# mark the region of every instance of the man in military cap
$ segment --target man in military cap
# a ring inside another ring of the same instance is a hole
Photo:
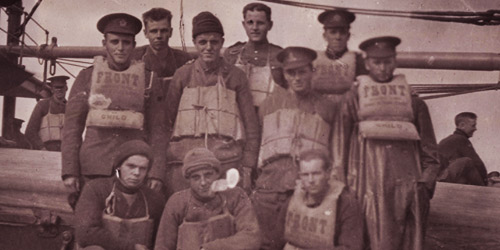
[[[15,146],[12,147],[26,149],[31,149],[32,147],[30,143],[24,134],[20,131],[22,127],[22,122],[23,124],[24,120],[16,118],[14,118],[13,123],[13,135],[11,136],[11,140],[15,142]]]
[[[319,92],[326,94],[331,99],[335,101],[340,101],[340,96],[344,93],[349,90],[357,75],[366,74],[366,71],[361,54],[348,51],[347,44],[350,37],[350,25],[355,19],[355,15],[347,10],[338,9],[340,10],[331,10],[321,13],[318,17],[319,22],[322,23],[324,28],[323,37],[327,43],[327,47],[326,51],[318,53],[318,57],[313,66],[314,66],[316,71],[313,80],[313,88]]]
[[[277,58],[283,67],[285,80],[289,86],[290,91],[279,88],[263,102],[259,110],[259,115],[262,128],[262,139],[259,154],[258,166],[261,172],[256,182],[256,188],[251,198],[255,208],[263,235],[263,249],[278,249],[282,236],[277,228],[277,217],[280,210],[285,209],[286,200],[292,196],[298,174],[298,169],[295,160],[301,153],[310,149],[317,149],[323,151],[327,155],[333,155],[333,136],[338,106],[327,98],[313,91],[311,85],[313,74],[313,61],[317,58],[317,53],[311,49],[300,47],[288,47],[278,54]]]
[[[254,105],[258,107],[267,96],[273,91],[275,82],[279,84],[283,84],[282,74],[279,63],[276,59],[276,55],[282,50],[282,48],[269,42],[267,38],[267,34],[273,26],[273,22],[271,18],[271,10],[267,5],[260,3],[249,3],[243,9],[243,19],[242,24],[248,37],[248,42],[238,42],[230,47],[224,52],[224,56],[227,61],[243,70],[247,74],[253,98]]]
[[[284,236],[286,243],[285,249],[340,249],[359,250],[363,249],[363,215],[360,207],[354,196],[345,186],[343,182],[332,180],[330,176],[331,165],[329,158],[324,152],[313,149],[302,153],[298,159],[299,173],[299,181],[291,198],[285,209],[281,210],[278,224],[284,226]]]
[[[430,201],[439,167],[438,153],[434,131],[427,106],[423,100],[411,93],[411,89],[403,75],[393,75],[397,65],[395,47],[400,43],[400,39],[395,37],[377,37],[362,42],[360,47],[366,54],[365,65],[370,75],[357,77],[356,87],[346,93],[342,116],[347,141],[350,141],[349,159],[344,161],[347,172],[348,185],[355,193],[364,210],[367,232],[372,250],[423,249],[425,225]]]
[[[99,177],[111,176],[113,172],[112,165],[112,153],[117,146],[128,140],[138,139],[147,141],[153,148],[155,161],[149,173],[149,185],[158,189],[160,188],[152,185],[151,179],[163,181],[165,172],[164,143],[166,139],[162,120],[155,118],[160,109],[164,99],[163,92],[158,82],[145,68],[144,63],[131,60],[132,53],[135,47],[135,35],[140,31],[142,26],[140,20],[133,16],[123,13],[116,13],[105,16],[98,21],[97,28],[104,36],[102,43],[106,50],[106,57],[96,57],[93,66],[81,71],[75,80],[70,93],[65,116],[65,125],[63,129],[62,148],[62,177],[66,186],[74,190],[79,190],[78,178],[82,177],[87,180]],[[82,133],[86,129],[85,137],[82,143]]]
[[[172,14],[169,10],[162,8],[153,8],[143,14],[142,16],[144,27],[144,33],[150,44],[138,48],[134,53],[134,58],[145,62],[147,69],[152,71],[160,77],[164,78],[173,76],[174,72],[188,61],[191,59],[190,55],[186,52],[180,50],[174,49],[169,46],[169,40],[174,32],[171,24]],[[166,83],[165,91],[169,89]]]
[[[177,70],[170,85],[167,97],[167,116],[173,132],[169,147],[168,161],[171,181],[170,191],[175,192],[188,187],[187,183],[181,179],[180,169],[182,160],[187,151],[195,147],[206,147],[211,150],[222,163],[222,175],[230,168],[239,169],[243,175],[242,185],[248,192],[250,188],[250,175],[257,162],[259,130],[256,113],[252,103],[252,99],[248,85],[248,81],[244,72],[233,65],[227,63],[219,54],[224,42],[224,31],[219,19],[209,12],[202,12],[193,18],[193,42],[199,54],[198,58],[194,61],[185,65]]]
[[[32,113],[26,128],[26,135],[33,147],[33,149],[40,150],[57,151],[61,151],[61,146],[62,130],[64,123],[64,116],[66,105],[66,93],[68,89],[67,84],[68,76],[54,76],[47,79],[50,81],[49,85],[52,93],[52,97],[41,100],[37,103]]]

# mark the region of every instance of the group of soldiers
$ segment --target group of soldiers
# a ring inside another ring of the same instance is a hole
[[[97,28],[104,36],[102,43],[107,55],[96,57],[92,66],[81,71],[74,82],[67,101],[57,93],[67,90],[64,77],[56,77],[50,82],[55,94],[51,101],[39,102],[32,116],[43,117],[32,133],[40,135],[35,144],[40,148],[62,151],[62,178],[65,185],[79,196],[75,211],[77,245],[86,249],[176,249],[423,249],[426,219],[437,176],[440,168],[436,141],[430,116],[426,103],[413,93],[403,75],[395,75],[397,37],[378,37],[369,39],[360,44],[363,55],[346,49],[354,14],[345,10],[324,11],[317,19],[324,27],[323,37],[328,44],[326,50],[319,52],[303,47],[282,48],[269,42],[266,36],[273,26],[270,7],[260,3],[250,3],[243,8],[243,25],[249,41],[234,44],[221,53],[224,42],[224,28],[219,19],[211,12],[201,12],[193,18],[192,36],[197,58],[185,52],[171,48],[168,42],[173,33],[171,12],[162,8],[153,8],[143,14],[144,33],[150,44],[136,49],[135,37],[142,29],[142,22],[135,17],[124,13],[106,15],[98,21]],[[231,168],[237,169],[241,176],[239,187],[216,192],[213,186]],[[64,112],[64,127],[60,116]]]

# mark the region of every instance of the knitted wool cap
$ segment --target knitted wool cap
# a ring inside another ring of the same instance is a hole
[[[131,156],[136,155],[143,155],[149,159],[149,170],[151,167],[153,162],[153,158],[152,151],[149,145],[145,142],[141,140],[132,140],[124,143],[118,146],[113,157],[113,169],[117,168],[127,159]]]
[[[193,38],[195,38],[200,34],[212,32],[220,33],[223,37],[224,33],[223,28],[221,23],[219,19],[214,15],[210,12],[205,11],[200,13],[196,16],[193,19],[193,28],[192,32]]]
[[[214,168],[218,172],[220,172],[220,168],[221,164],[220,162],[211,151],[205,148],[194,148],[187,153],[184,158],[183,163],[182,171],[183,175],[186,179],[194,172],[200,169],[206,168],[207,165]]]

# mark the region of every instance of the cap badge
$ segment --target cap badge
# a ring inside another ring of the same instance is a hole
[[[334,15],[333,19],[335,22],[339,22],[342,21],[342,17],[341,16],[337,14],[338,15]]]
[[[123,27],[127,26],[127,24],[126,20],[122,19],[120,19],[119,22],[119,26]]]
[[[290,53],[289,53],[288,57],[288,61],[297,61],[298,59],[292,52]]]

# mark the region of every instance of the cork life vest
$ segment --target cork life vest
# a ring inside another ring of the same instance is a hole
[[[391,140],[419,140],[420,138],[415,125],[411,122],[414,118],[411,96],[411,90],[405,79],[404,75],[395,75],[392,81],[388,83],[378,83],[372,80],[370,76],[363,75],[357,78],[359,83],[358,90],[359,104],[358,117],[361,119],[358,125],[360,135],[365,138]]]
[[[236,92],[225,87],[221,72],[218,76],[218,81],[216,85],[212,86],[185,87],[181,97],[172,137],[177,138],[189,136],[190,137],[199,137],[211,135],[222,136],[230,138],[234,140],[245,140],[244,127],[240,119],[239,109],[236,100]]]
[[[320,205],[316,207],[308,207],[304,199],[306,194],[299,183],[297,186],[291,199],[286,213],[285,230],[285,237],[287,244],[284,249],[334,249],[334,240],[337,212],[337,205],[338,199],[345,185],[341,182],[331,180],[329,189]]]
[[[261,167],[267,162],[278,156],[289,155],[293,157],[299,156],[303,152],[312,149],[324,150],[329,155],[329,142],[331,127],[320,115],[304,112],[297,109],[280,109],[272,113],[264,116],[263,121],[262,141],[259,153],[259,167]]]
[[[39,135],[42,142],[57,141],[61,141],[62,137],[62,129],[64,125],[64,113],[56,114],[52,114],[50,111],[52,102],[49,102],[49,111],[46,115],[42,117],[39,131]]]
[[[140,193],[145,204],[146,214],[144,217],[126,219],[118,217],[114,215],[116,201],[115,184],[110,194],[106,199],[105,209],[102,216],[102,226],[109,231],[112,235],[118,239],[127,239],[146,246],[150,249],[153,247],[153,239],[154,225],[153,220],[150,216],[147,201],[142,191]]]
[[[102,56],[96,56],[94,62],[94,68],[92,74],[90,95],[88,99],[89,105],[89,111],[87,116],[86,125],[89,126],[115,128],[143,129],[144,121],[144,103],[146,87],[144,62],[133,61],[129,68],[124,71],[115,71],[109,68],[108,64]],[[151,78],[149,84],[153,83]]]
[[[245,46],[239,54],[235,64],[235,66],[239,68],[245,72],[249,81],[249,86],[253,99],[254,106],[260,106],[265,99],[273,92],[276,85],[272,76],[272,69],[270,65],[270,49],[268,50],[267,59],[266,65],[262,67],[260,66],[256,66],[250,63],[243,63],[241,58],[242,54],[245,49]]]
[[[317,52],[318,56],[317,58],[313,63],[315,70],[313,77],[312,84],[313,89],[316,89],[318,85],[325,86],[331,86],[331,92],[338,94],[342,94],[347,91],[351,88],[355,79],[356,63],[356,53],[352,52],[346,52],[341,58],[334,60],[328,58],[325,51]]]
[[[217,215],[212,217],[207,220],[195,222],[189,222],[184,219],[180,226],[178,228],[177,245],[176,250],[199,250],[203,244],[219,239],[226,238],[235,234],[235,224],[233,215],[230,214],[227,207],[227,202],[222,195],[223,202],[223,214]]]

